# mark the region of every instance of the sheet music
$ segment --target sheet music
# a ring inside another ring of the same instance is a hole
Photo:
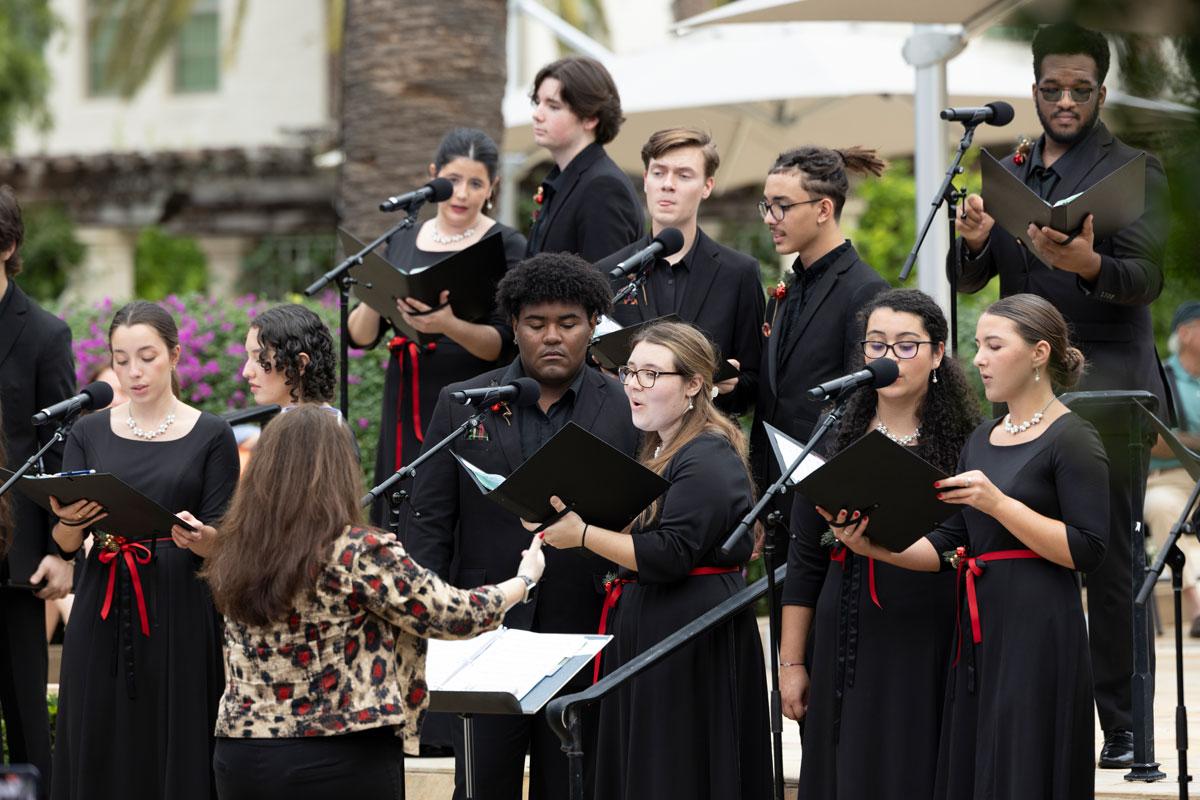
[[[593,341],[598,338],[607,334],[615,332],[622,329],[622,325],[613,319],[603,314],[599,319],[595,330],[593,334]]]
[[[431,691],[504,692],[521,699],[546,677],[556,672],[566,660],[579,655],[595,655],[611,637],[597,637],[578,634],[547,634],[502,628],[470,640],[460,641],[431,640],[426,663],[426,680]]]
[[[804,444],[792,438],[767,423],[765,427],[777,458],[781,472],[787,469],[803,452]],[[788,482],[788,486],[794,486],[825,463],[825,459],[815,453],[810,453],[793,472]]]

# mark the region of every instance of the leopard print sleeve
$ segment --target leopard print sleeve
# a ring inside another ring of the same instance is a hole
[[[464,639],[498,627],[504,616],[504,592],[495,585],[466,590],[452,586],[413,560],[393,535],[365,529],[359,538],[350,569],[355,587],[369,610],[397,627],[418,637],[441,639]]]

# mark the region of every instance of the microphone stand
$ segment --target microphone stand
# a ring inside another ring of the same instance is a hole
[[[312,297],[324,288],[328,283],[336,281],[339,287],[340,343],[340,409],[344,419],[349,419],[348,375],[348,362],[349,338],[348,323],[349,311],[348,304],[351,285],[357,282],[349,273],[352,268],[362,264],[366,255],[376,249],[379,245],[389,241],[397,233],[414,225],[420,210],[425,201],[421,198],[414,198],[408,207],[408,213],[406,217],[374,240],[327,272],[305,289],[304,293],[306,297]]]
[[[779,638],[777,628],[778,605],[776,595],[774,530],[782,523],[782,513],[773,509],[764,518],[769,530],[765,537],[762,554],[768,583],[768,626],[771,658],[770,717],[774,770],[774,800],[783,800],[782,706],[779,685]],[[841,421],[849,395],[858,387],[843,390],[836,396],[833,408],[818,425],[799,455],[763,493],[756,504],[741,520],[719,549],[727,557],[741,538],[747,534],[775,497],[787,494],[789,478],[826,434]]]
[[[81,412],[77,411],[66,417],[59,425],[52,437],[38,450],[0,486],[0,497],[8,492],[16,483],[19,479],[41,462],[43,455],[56,444],[64,442],[74,423],[78,418]]]
[[[955,221],[958,203],[965,201],[966,191],[954,186],[953,179],[963,172],[961,161],[970,147],[979,122],[963,122],[964,131],[952,162],[937,193],[913,247],[904,261],[898,280],[903,283],[908,279],[922,244],[942,203],[946,203],[948,212],[950,253],[954,261],[950,276],[950,349],[953,356],[957,349],[957,283],[961,265],[961,247],[956,246]]]
[[[642,287],[648,275],[649,269],[649,263],[641,265],[637,268],[635,277],[630,278],[627,273],[628,283],[619,290],[614,296],[612,300],[612,305],[614,308],[622,302],[625,298],[634,293]]]

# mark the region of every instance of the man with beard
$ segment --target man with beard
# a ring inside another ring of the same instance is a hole
[[[1163,290],[1162,264],[1169,223],[1166,180],[1160,161],[1147,155],[1145,212],[1137,221],[1108,238],[1096,239],[1090,215],[1078,235],[1030,225],[1032,252],[995,224],[979,195],[969,195],[957,223],[961,261],[958,291],[976,293],[999,274],[1001,297],[1024,292],[1035,293],[1053,302],[1071,325],[1074,341],[1085,353],[1089,369],[1079,388],[1083,390],[1147,389],[1159,398],[1159,415],[1168,414],[1162,369],[1157,357],[1149,306]],[[1104,82],[1109,64],[1108,44],[1103,35],[1068,23],[1042,27],[1032,41],[1035,80],[1032,93],[1044,134],[1030,149],[1022,148],[1002,163],[1049,203],[1084,191],[1140,153],[1115,137],[1098,118],[1106,96]],[[1123,419],[1106,420],[1089,415],[1102,437],[1109,459],[1111,518],[1107,555],[1099,568],[1087,575],[1089,624],[1096,702],[1106,740],[1099,759],[1101,768],[1129,768],[1133,761],[1130,629],[1133,611],[1131,582],[1134,554],[1141,558],[1141,549],[1131,547],[1129,523],[1135,487],[1129,485],[1130,455]],[[1138,465],[1144,483],[1147,466]],[[947,271],[956,269],[952,258]]]

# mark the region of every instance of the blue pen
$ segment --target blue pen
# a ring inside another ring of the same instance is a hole
[[[61,472],[54,476],[56,477],[69,477],[95,474],[95,469],[82,469],[80,470],[76,470]]]

